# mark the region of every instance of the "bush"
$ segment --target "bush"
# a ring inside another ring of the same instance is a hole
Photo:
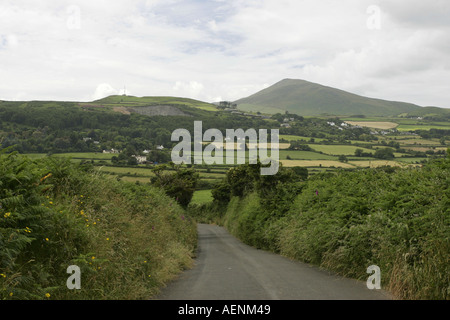
[[[286,178],[286,172],[256,181],[254,190],[241,197],[232,197],[224,217],[225,225],[232,233],[248,244],[278,252],[285,256],[321,266],[345,276],[367,280],[366,268],[374,263],[382,269],[382,286],[401,299],[449,299],[450,275],[448,267],[448,258],[450,254],[450,160],[440,159],[429,163],[422,168],[410,169],[399,169],[385,168],[317,174],[297,185]]]
[[[159,288],[182,269],[191,266],[192,254],[196,244],[196,230],[194,222],[186,217],[183,209],[161,191],[155,187],[118,182],[91,170],[91,166],[78,166],[65,159],[45,158],[38,162],[17,154],[0,154],[0,299],[147,299],[158,292]],[[66,270],[69,265],[78,265],[81,270],[81,290],[69,290],[66,286],[67,275]]]

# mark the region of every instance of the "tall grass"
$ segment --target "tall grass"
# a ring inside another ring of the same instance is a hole
[[[91,168],[73,164],[69,160],[52,157],[34,161],[18,154],[0,154],[0,297],[4,299],[147,299],[157,294],[160,288],[182,270],[191,266],[193,254],[196,244],[196,230],[194,222],[185,216],[185,211],[161,190],[149,186],[130,184],[109,179]],[[68,290],[66,283],[69,276],[66,268],[71,265],[77,265],[81,270],[81,289]]]

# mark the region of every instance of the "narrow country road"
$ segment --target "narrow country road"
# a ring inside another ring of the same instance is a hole
[[[212,225],[198,224],[198,231],[199,243],[197,259],[194,268],[184,272],[174,281],[162,290],[156,300],[305,300],[309,299],[318,300],[358,299],[369,300],[389,299],[389,295],[382,290],[369,290],[365,282],[339,277],[317,268],[268,252],[256,249],[244,244],[232,236],[222,227]]]

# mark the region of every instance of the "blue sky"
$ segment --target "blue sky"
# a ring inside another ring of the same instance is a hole
[[[450,2],[443,0],[422,1],[418,0],[249,0],[122,0],[118,1],[92,0],[27,1],[23,0],[0,0],[0,100],[22,100],[45,99],[89,101],[111,94],[121,94],[125,85],[128,94],[139,96],[167,95],[188,97],[205,101],[234,100],[250,95],[285,78],[304,79],[367,96],[450,108],[450,20]]]

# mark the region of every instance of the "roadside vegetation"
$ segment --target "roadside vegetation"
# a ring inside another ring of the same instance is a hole
[[[20,154],[1,152],[0,160],[0,299],[109,299],[148,299],[158,293],[159,289],[182,270],[191,266],[197,238],[195,223],[185,215],[185,210],[161,189],[149,185],[121,182],[101,174],[90,165],[74,163],[65,158],[47,157],[35,161]],[[67,269],[71,264],[81,268],[81,289],[68,290],[66,283],[69,276]]]
[[[435,160],[420,168],[401,168],[385,167],[347,171],[337,170],[332,173],[318,173],[308,178],[302,172],[294,172],[292,168],[282,168],[277,175],[270,177],[258,176],[258,165],[244,165],[230,170],[224,180],[212,192],[214,202],[190,206],[190,214],[199,221],[222,224],[234,235],[247,244],[322,267],[348,277],[364,280],[368,277],[366,270],[369,265],[378,265],[381,269],[382,288],[388,290],[398,299],[450,299],[450,272],[448,268],[450,253],[450,148],[446,159]]]

